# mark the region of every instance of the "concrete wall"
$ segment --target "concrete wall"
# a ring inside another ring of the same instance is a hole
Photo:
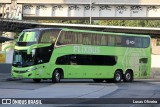
[[[6,63],[7,63],[11,64],[13,59],[13,52],[15,51],[12,50],[6,53]]]
[[[151,67],[154,68],[160,68],[160,55],[152,55],[151,59],[152,57]]]
[[[27,19],[31,19],[35,20],[39,18],[39,19],[43,19],[44,17],[45,21],[47,17],[49,19],[62,18],[66,18],[70,20],[70,18],[76,19],[80,18],[84,18],[85,19],[91,16],[95,19],[134,19],[135,21],[135,17],[137,19],[160,19],[160,4],[159,0],[108,0],[17,0],[17,2],[10,4],[10,0],[3,0],[5,1],[0,0],[0,4],[5,3],[4,6],[0,6],[0,14],[5,13],[4,19],[5,18],[21,20],[22,18]],[[93,5],[91,10],[89,5]]]
[[[0,3],[11,3],[11,0],[0,0]]]

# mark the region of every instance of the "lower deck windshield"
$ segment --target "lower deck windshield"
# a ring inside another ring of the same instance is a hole
[[[15,51],[13,57],[13,66],[18,67],[25,67],[30,66],[35,64],[35,54],[33,51],[31,54],[27,54],[27,51]]]
[[[13,66],[16,67],[26,67],[35,65],[49,62],[50,58],[51,58],[52,52],[54,48],[53,49],[53,45],[50,46],[41,48],[33,49],[30,54],[29,53],[28,55],[26,50],[15,50],[13,56]]]

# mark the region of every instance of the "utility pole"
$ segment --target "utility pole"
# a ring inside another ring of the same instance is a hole
[[[92,6],[97,2],[93,2],[92,4],[92,0],[90,0],[90,24],[92,24]]]

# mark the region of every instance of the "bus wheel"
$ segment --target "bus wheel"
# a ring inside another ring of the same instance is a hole
[[[56,71],[52,74],[52,82],[55,83],[59,83],[61,78],[61,75],[59,71],[58,70],[54,70]]]
[[[116,71],[114,75],[114,82],[116,83],[121,82],[122,78],[122,73],[120,71]]]
[[[124,73],[124,79],[123,77],[124,82],[132,82],[133,80],[133,73],[130,71],[126,71],[125,75]]]
[[[39,83],[41,80],[42,79],[33,79],[34,82]]]
[[[93,79],[93,81],[99,83],[105,81],[102,79]]]

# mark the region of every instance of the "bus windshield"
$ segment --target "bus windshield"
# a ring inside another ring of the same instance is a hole
[[[30,32],[21,32],[19,38],[18,37],[18,42],[36,42],[38,39],[37,33],[39,32],[31,31],[32,32],[28,31]]]
[[[15,45],[20,46],[29,46],[34,44],[43,43],[41,44],[48,43],[54,44],[56,41],[58,34],[59,36],[60,30],[55,29],[53,30],[45,30],[43,31],[39,30],[23,31],[21,32],[17,41],[17,44]]]
[[[17,41],[17,45],[20,46],[28,46],[34,44],[38,42],[39,35],[39,31],[22,31],[19,36],[19,37]]]
[[[34,62],[35,57],[34,59],[35,55],[35,51],[34,53],[33,50],[31,54],[27,54],[27,52],[25,51],[15,51],[13,57],[13,66],[18,67],[25,67],[29,66],[34,65],[35,60]]]
[[[50,46],[41,48],[33,49],[32,50],[30,54],[27,54],[27,50],[15,50],[13,56],[13,61],[12,65],[15,67],[27,67],[35,65],[49,62],[50,58],[51,58],[52,52],[54,48],[53,49],[53,45]]]

